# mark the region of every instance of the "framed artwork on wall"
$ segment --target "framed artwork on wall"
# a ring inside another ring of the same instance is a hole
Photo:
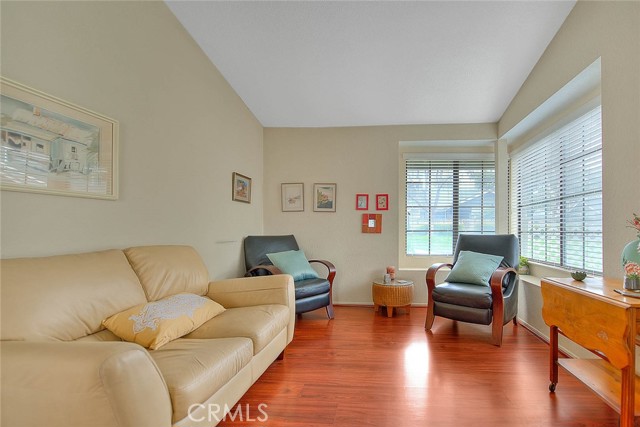
[[[115,120],[0,76],[0,187],[4,190],[18,191],[113,200],[118,199],[118,139],[119,123]]]
[[[382,214],[362,214],[362,218],[361,229],[362,233],[373,234],[380,234],[382,231]]]
[[[369,195],[367,194],[356,194],[356,210],[368,210],[369,199]]]
[[[376,197],[376,210],[389,210],[388,199],[389,198],[388,194],[377,194]]]
[[[336,212],[336,200],[337,184],[333,183],[315,183],[314,186],[314,212]]]
[[[281,183],[282,212],[299,212],[304,211],[304,183]]]
[[[234,172],[232,176],[232,200],[247,203],[251,203],[251,184],[252,180],[248,177],[238,173]]]

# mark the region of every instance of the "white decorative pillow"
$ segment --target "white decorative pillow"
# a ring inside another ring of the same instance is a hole
[[[105,319],[102,323],[107,329],[125,341],[134,342],[150,349],[157,349],[169,342],[191,332],[210,319],[225,311],[224,307],[208,298],[188,293],[181,293],[157,301],[138,305]]]

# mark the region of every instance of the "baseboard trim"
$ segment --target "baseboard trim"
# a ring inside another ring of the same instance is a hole
[[[548,345],[549,345],[549,337],[544,334],[540,331],[531,325],[517,317],[518,324],[522,326],[534,335],[539,339]],[[559,344],[558,349],[560,354],[565,357],[576,358],[580,357],[568,350],[566,348]]]
[[[370,302],[356,302],[336,303],[334,301],[333,305],[335,306],[350,307],[373,307],[373,304]],[[412,302],[411,307],[427,307],[427,303],[413,303]]]

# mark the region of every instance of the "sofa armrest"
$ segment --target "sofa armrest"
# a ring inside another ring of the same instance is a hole
[[[54,342],[2,341],[0,347],[2,366],[2,404],[1,425],[62,427],[77,426],[94,426],[171,427],[172,408],[168,390],[163,378],[147,351],[136,344],[121,342]]]
[[[292,341],[295,324],[295,294],[293,278],[287,274],[262,276],[229,279],[210,282],[207,296],[227,308],[251,306],[271,304],[280,304],[289,307],[290,317],[288,328],[288,342]]]

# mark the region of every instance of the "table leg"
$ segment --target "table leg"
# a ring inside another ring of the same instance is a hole
[[[630,328],[631,330],[627,337],[627,345],[630,350],[629,359],[629,365],[621,370],[621,400],[620,427],[634,427],[635,423],[635,381],[636,377],[635,372],[635,342],[636,334],[634,328]],[[637,325],[636,314],[634,310],[628,310],[628,325]]]
[[[554,393],[558,380],[558,326],[551,326],[550,329],[550,380],[549,391]]]
[[[386,309],[387,313],[387,317],[392,317],[393,315],[393,307],[389,306],[387,306]]]

